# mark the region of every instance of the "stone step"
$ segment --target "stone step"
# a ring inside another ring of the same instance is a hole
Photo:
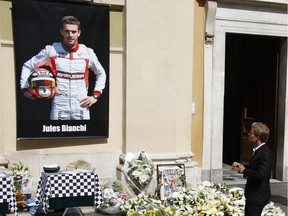
[[[243,178],[243,174],[240,173],[236,173],[231,175],[234,177],[239,178]]]
[[[238,179],[232,176],[223,176],[223,180],[233,180]]]
[[[239,172],[236,171],[232,171],[234,170],[229,171],[223,170],[223,174],[235,174]]]

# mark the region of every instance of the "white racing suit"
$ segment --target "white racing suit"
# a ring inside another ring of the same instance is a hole
[[[106,78],[105,72],[96,55],[93,50],[82,44],[78,44],[76,48],[69,52],[64,49],[61,43],[54,43],[52,46],[48,45],[35,56],[23,64],[20,83],[21,89],[24,90],[29,87],[28,79],[33,69],[44,65],[48,65],[52,68],[53,73],[57,80],[57,87],[58,91],[52,99],[52,106],[50,116],[50,120],[89,120],[90,118],[89,108],[80,108],[80,101],[86,97],[88,92],[88,84],[89,68],[93,71],[96,77],[96,79],[93,94],[100,96],[105,86]]]

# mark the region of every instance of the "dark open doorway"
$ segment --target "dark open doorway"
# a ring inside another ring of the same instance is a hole
[[[247,139],[250,128],[252,122],[259,121],[266,123],[270,129],[270,136],[268,144],[274,155],[274,159],[273,178],[275,175],[275,168],[277,141],[277,124],[279,69],[280,44],[281,38],[265,36],[248,35],[240,34],[226,34],[225,78],[224,114],[223,145],[223,162],[229,164],[235,161],[240,161],[247,164],[252,153],[252,146],[248,144]]]

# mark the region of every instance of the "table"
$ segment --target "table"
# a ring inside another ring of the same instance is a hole
[[[0,214],[6,214],[10,212],[10,211],[14,212],[15,216],[19,215],[18,214],[17,209],[17,205],[13,187],[13,184],[10,177],[4,173],[0,173],[0,180],[1,184],[0,193]]]
[[[62,208],[84,206],[99,206],[103,201],[101,190],[99,183],[98,175],[96,173],[88,171],[68,171],[64,172],[48,173],[43,172],[41,175],[37,190],[36,199],[36,205],[42,204],[42,209],[46,214],[48,208]]]

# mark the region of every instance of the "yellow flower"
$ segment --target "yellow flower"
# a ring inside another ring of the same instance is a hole
[[[213,206],[213,205],[209,203],[206,205],[206,209],[208,209],[208,210],[212,208]]]
[[[154,214],[153,210],[149,210],[148,213],[149,216],[153,216]]]
[[[212,208],[210,212],[212,215],[216,215],[217,211],[217,209],[216,208]]]
[[[173,213],[173,212],[170,207],[166,207],[164,210],[165,215],[166,214],[168,214],[172,215]]]
[[[138,215],[137,211],[132,211],[128,214],[126,215],[130,216],[137,216]]]

